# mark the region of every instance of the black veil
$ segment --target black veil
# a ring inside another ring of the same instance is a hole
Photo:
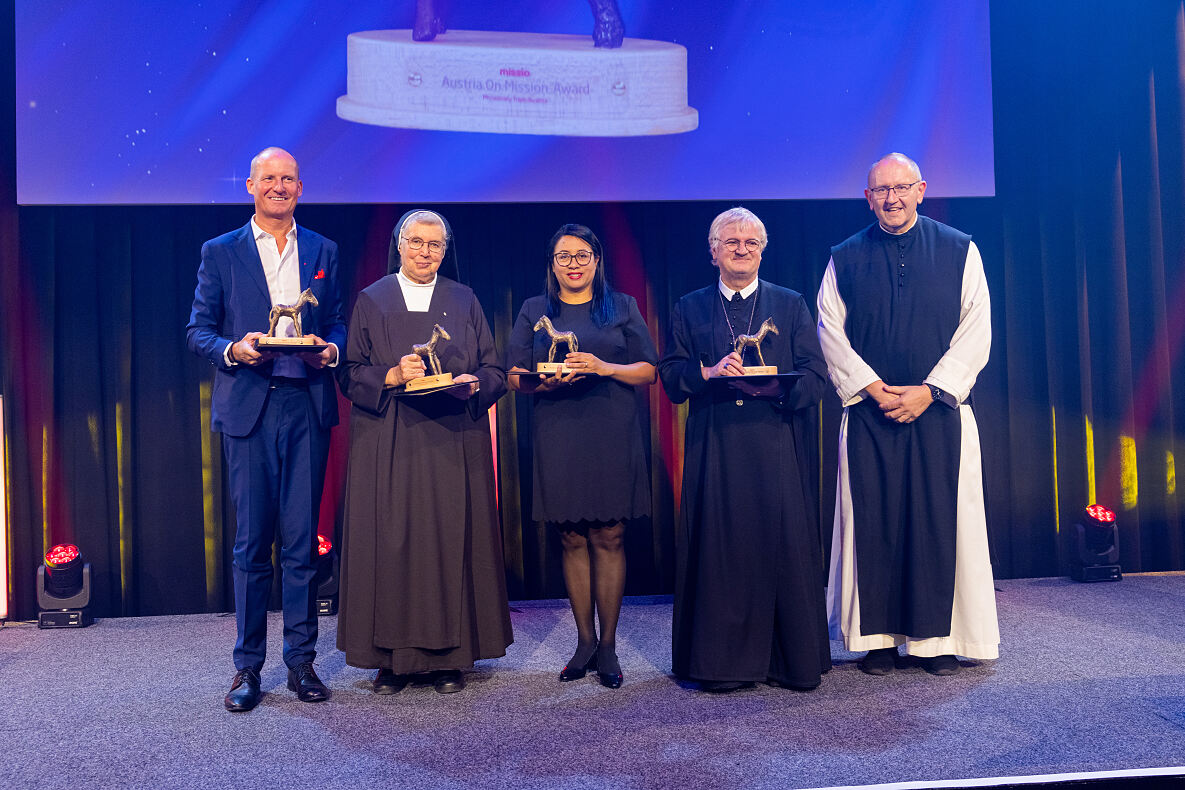
[[[414,209],[407,212],[401,217],[392,230],[389,248],[387,274],[393,274],[401,268],[401,261],[398,249],[399,236],[404,226],[412,215],[422,212],[431,214],[439,218],[444,226],[447,244],[443,261],[437,273],[461,283],[459,264],[455,241],[451,226],[445,218],[437,212],[425,209]]]

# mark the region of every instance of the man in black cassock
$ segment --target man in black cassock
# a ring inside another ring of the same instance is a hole
[[[839,467],[828,599],[832,630],[852,651],[869,651],[859,664],[867,674],[882,675],[893,672],[901,643],[931,674],[946,675],[959,671],[958,655],[979,659],[997,658],[999,637],[985,520],[979,438],[969,393],[990,351],[990,306],[981,256],[968,235],[916,213],[926,187],[917,164],[896,152],[879,160],[870,170],[865,195],[878,221],[834,248],[818,294],[819,336],[832,380],[845,407],[840,428]]]
[[[673,311],[669,341],[658,371],[668,395],[676,403],[691,400],[686,426],[681,506],[676,535],[676,577],[672,653],[674,674],[698,682],[705,690],[722,692],[761,682],[802,689],[815,688],[831,665],[823,599],[821,550],[814,515],[805,498],[802,444],[807,438],[795,412],[814,407],[825,388],[825,368],[808,307],[800,294],[757,278],[767,236],[762,221],[746,209],[736,208],[721,213],[712,223],[708,243],[720,280],[679,300]],[[779,334],[768,334],[761,346],[765,364],[802,374],[790,387],[774,382],[727,381],[743,374],[742,366],[758,364],[754,352],[744,359],[733,350],[737,335],[754,334],[765,319],[772,319]]]
[[[372,686],[376,694],[394,694],[415,679],[433,683],[440,694],[464,688],[463,672],[477,660],[502,656],[512,640],[495,489],[488,408],[506,391],[506,381],[484,313],[471,288],[438,274],[447,253],[456,257],[447,222],[433,211],[407,213],[393,231],[388,275],[360,292],[353,312],[340,379],[343,392],[352,401],[338,641],[349,665],[379,670]],[[399,395],[408,381],[425,375],[425,363],[411,348],[428,341],[436,324],[450,335],[435,345],[441,368],[462,386],[443,391]]]

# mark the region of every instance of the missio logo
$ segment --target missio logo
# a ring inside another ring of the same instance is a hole
[[[532,73],[526,69],[502,68],[498,71],[500,76],[518,77],[529,77]]]

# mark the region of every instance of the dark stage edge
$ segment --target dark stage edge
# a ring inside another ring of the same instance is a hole
[[[832,643],[836,666],[815,692],[803,693],[762,686],[728,695],[704,694],[669,677],[670,598],[627,598],[618,639],[626,685],[615,691],[602,688],[593,677],[562,685],[555,678],[574,645],[574,630],[564,601],[515,604],[515,643],[503,659],[481,662],[463,693],[444,696],[425,686],[378,698],[369,691],[370,672],[348,667],[334,647],[335,618],[322,618],[320,674],[334,692],[327,704],[301,704],[285,687],[278,614],[269,619],[269,654],[261,705],[249,714],[227,714],[220,703],[232,675],[233,617],[210,615],[108,619],[82,630],[39,631],[34,625],[9,624],[0,631],[0,744],[0,788],[224,787],[581,788],[809,788],[913,783],[899,786],[1020,786],[1028,781],[1060,786],[1159,787],[1170,777],[1056,776],[1155,769],[1172,774],[1185,763],[1185,574],[1148,574],[1087,586],[1059,578],[998,582],[1002,643],[1000,660],[971,664],[954,677],[937,678],[911,666],[883,679],[862,674],[838,643]]]

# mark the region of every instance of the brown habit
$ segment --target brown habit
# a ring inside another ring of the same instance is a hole
[[[470,288],[438,276],[428,312],[408,312],[395,274],[384,277],[360,293],[351,319],[345,360],[338,378],[351,403],[349,466],[344,519],[341,600],[336,643],[350,665],[406,673],[469,668],[475,660],[502,656],[512,639],[495,494],[488,407],[506,391],[505,373],[500,367],[485,316]],[[396,397],[382,386],[387,371],[417,343],[426,342],[438,322],[453,338],[436,346],[443,371],[455,374],[474,373],[480,380],[480,393],[465,401],[446,393]]]

